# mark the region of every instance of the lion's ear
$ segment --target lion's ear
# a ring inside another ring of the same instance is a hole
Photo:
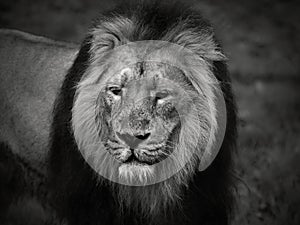
[[[222,145],[226,130],[226,124],[227,118],[226,105],[223,93],[221,89],[218,84],[218,88],[215,89],[215,113],[211,112],[212,116],[214,113],[215,120],[217,124],[216,129],[211,129],[209,138],[208,143],[200,159],[199,170],[200,171],[202,171],[206,169],[213,161],[217,155]]]
[[[105,21],[103,21],[91,30],[92,39],[91,44],[91,48],[90,52],[94,53],[97,56],[102,56],[104,52],[105,53],[121,45],[128,43],[130,38],[131,38],[131,34],[134,28],[133,22],[127,18],[124,18],[120,16],[120,17],[115,18]]]

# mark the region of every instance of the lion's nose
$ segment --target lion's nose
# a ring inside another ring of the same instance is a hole
[[[131,149],[135,149],[140,143],[146,140],[150,135],[150,131],[149,133],[141,134],[132,135],[128,133],[124,133],[124,134],[117,132],[117,136],[125,142]]]

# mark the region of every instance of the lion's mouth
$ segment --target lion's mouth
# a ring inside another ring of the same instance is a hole
[[[164,159],[168,156],[166,152],[165,153],[164,148],[157,148],[155,149],[150,150],[146,149],[130,149],[131,153],[128,157],[128,158],[123,161],[123,163],[134,163],[152,165],[158,163]]]
[[[136,149],[129,148],[125,146],[116,145],[116,141],[108,141],[106,144],[107,149],[110,154],[117,160],[122,163],[128,164],[131,163],[136,163],[141,164],[152,165],[157,163],[163,160],[168,157],[169,153],[169,152],[165,146],[167,146],[166,145],[162,143],[149,146],[144,146],[140,148],[134,148]]]
[[[152,164],[146,161],[141,161],[134,155],[136,154],[132,154],[122,163],[130,164],[128,163],[132,163],[143,164],[152,165]]]

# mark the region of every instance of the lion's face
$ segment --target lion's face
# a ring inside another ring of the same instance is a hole
[[[190,108],[186,91],[193,93],[192,87],[190,87],[182,71],[175,67],[163,63],[145,62],[135,64],[122,70],[107,81],[98,99],[104,106],[105,110],[100,112],[105,119],[107,128],[107,134],[102,136],[102,140],[107,151],[117,160],[121,163],[119,170],[120,176],[128,176],[141,173],[145,173],[146,176],[154,172],[153,166],[169,156],[178,142],[181,122],[180,117],[184,116],[184,112]],[[188,88],[183,90],[183,86]],[[100,130],[99,135],[102,135]]]
[[[86,71],[77,87],[75,99],[72,111],[72,126],[76,143],[86,162],[102,177],[118,183],[136,186],[153,184],[162,182],[176,175],[174,179],[179,183],[185,183],[193,174],[198,164],[204,167],[210,164],[217,153],[224,129],[218,129],[219,121],[216,112],[225,113],[218,108],[220,100],[224,102],[223,97],[217,95],[215,79],[211,74],[208,63],[175,45],[163,42],[156,42],[150,43],[138,42],[118,47],[115,51],[104,54],[103,47],[95,54],[90,67]]]
[[[105,92],[100,96],[105,101],[106,109],[106,117],[108,129],[108,134],[103,140],[108,151],[118,160],[123,163],[144,165],[142,164],[152,165],[168,156],[172,149],[172,143],[176,143],[176,130],[179,131],[180,127],[180,119],[177,107],[184,107],[184,103],[179,106],[178,102],[182,102],[182,94],[177,86],[181,85],[170,76],[168,74],[176,75],[183,78],[181,71],[166,64],[144,63],[137,63],[136,65],[125,69],[108,81],[105,87]],[[182,85],[188,85],[183,83]]]

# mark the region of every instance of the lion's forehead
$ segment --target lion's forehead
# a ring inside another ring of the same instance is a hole
[[[172,86],[171,84],[183,82],[187,79],[186,78],[183,71],[175,66],[166,63],[160,62],[146,61],[138,62],[132,65],[128,66],[124,66],[124,68],[117,73],[112,76],[108,81],[109,82],[118,83],[123,86],[130,84],[135,88],[141,85],[141,82],[151,84],[163,84],[168,86]],[[138,80],[140,82],[134,82]]]

